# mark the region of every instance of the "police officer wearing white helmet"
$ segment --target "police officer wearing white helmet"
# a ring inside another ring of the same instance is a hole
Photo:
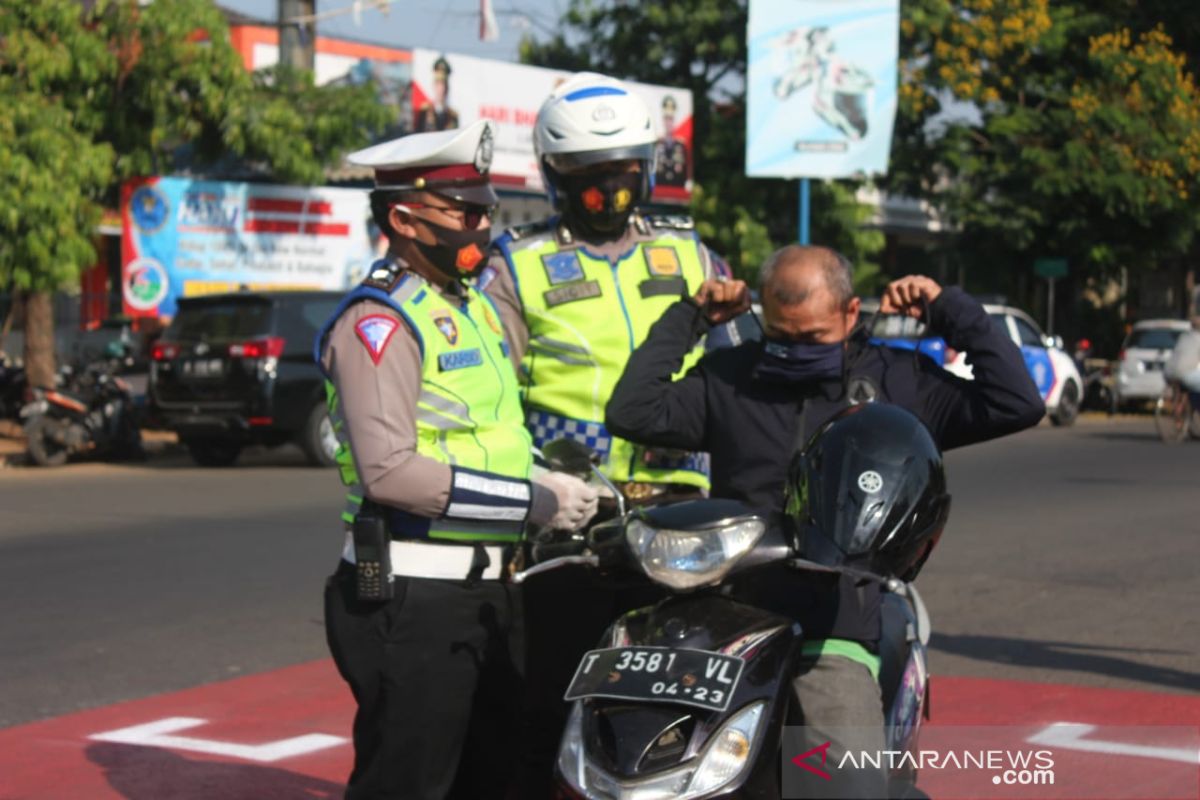
[[[639,212],[638,207],[651,199],[658,139],[647,103],[619,80],[593,73],[578,73],[558,86],[540,108],[534,131],[535,151],[547,191],[558,213],[542,222],[507,230],[493,242],[493,254],[477,285],[495,299],[520,368],[527,423],[537,446],[563,436],[581,441],[599,454],[601,470],[633,501],[660,501],[702,494],[709,486],[707,454],[649,448],[611,435],[604,425],[604,409],[629,357],[664,311],[682,296],[695,296],[709,280],[726,279],[729,268],[702,244],[690,219],[683,214],[657,215]],[[560,699],[580,657],[615,616],[634,602],[588,582],[588,577],[562,569],[526,584],[529,649],[529,684],[535,693],[529,714],[531,732],[524,743],[534,771],[547,780],[567,707]],[[541,797],[545,784],[526,784],[521,797]],[[704,349],[698,346],[685,366],[695,363]]]
[[[342,559],[325,592],[326,635],[332,654],[358,705],[353,726],[355,758],[345,797],[429,799],[503,797],[514,754],[524,648],[521,594],[506,578],[525,525],[578,529],[596,512],[596,492],[576,477],[550,472],[531,480],[531,439],[523,423],[517,380],[496,310],[466,282],[484,262],[495,195],[489,179],[492,124],[482,121],[462,130],[411,135],[352,154],[350,162],[373,168],[372,213],[389,240],[389,252],[347,296],[316,338],[315,355],[328,380],[330,415],[340,442],[338,461],[348,491]]]

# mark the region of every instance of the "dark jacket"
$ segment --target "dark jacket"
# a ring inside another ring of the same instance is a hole
[[[695,304],[684,299],[669,308],[629,360],[606,409],[606,425],[612,433],[647,445],[710,452],[712,463],[712,496],[736,499],[773,512],[782,508],[784,478],[797,443],[805,441],[827,420],[851,403],[869,400],[899,404],[920,418],[943,450],[983,441],[1036,425],[1046,410],[1019,349],[1004,332],[996,329],[979,303],[957,287],[946,287],[930,307],[929,333],[942,336],[950,347],[965,352],[973,366],[973,382],[954,376],[923,355],[871,344],[861,328],[847,344],[845,377],[796,386],[761,380],[754,374],[763,345],[757,340],[707,354],[677,382],[671,379],[708,324]],[[821,611],[798,614],[812,636],[872,640],[878,637],[877,599],[856,591],[850,597],[844,584],[840,604],[827,596],[807,598],[807,604],[821,606]]]

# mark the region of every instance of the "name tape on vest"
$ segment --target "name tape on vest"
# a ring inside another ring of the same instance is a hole
[[[659,278],[642,281],[639,285],[640,296],[646,298],[669,295],[677,297],[682,296],[686,288],[686,281],[681,277],[674,278]]]
[[[567,303],[601,296],[602,292],[598,281],[593,280],[584,282],[577,282],[544,292],[544,299],[547,306],[552,307]]]
[[[483,365],[482,355],[478,347],[465,350],[446,352],[438,355],[439,370],[444,372]]]

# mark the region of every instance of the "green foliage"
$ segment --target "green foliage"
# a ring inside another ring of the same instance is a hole
[[[288,183],[314,184],[323,181],[324,167],[337,161],[345,152],[369,144],[373,134],[384,129],[391,120],[389,109],[378,101],[377,89],[371,84],[314,86],[312,74],[278,67],[255,72],[250,90],[232,101],[228,110],[226,142],[234,151],[268,164],[276,179]]]
[[[114,205],[120,182],[134,176],[196,170],[240,157],[259,168],[262,176],[285,182],[316,183],[344,151],[366,144],[389,120],[372,87],[314,87],[311,75],[276,71],[250,76],[230,42],[225,17],[211,0],[159,0],[144,6],[132,0],[100,0],[88,9],[77,0],[0,0],[0,237],[0,284],[49,292],[67,283],[96,258],[91,238],[103,203]]]
[[[95,87],[94,104],[104,114],[100,138],[113,144],[117,179],[170,172],[175,166],[175,155],[184,145],[195,162],[213,161],[224,154],[227,112],[230,104],[248,92],[250,82],[240,58],[230,43],[224,17],[213,3],[190,0],[157,0],[145,6],[125,1],[108,3],[96,16],[94,34],[108,43],[116,58],[115,73]]]
[[[1193,245],[1200,209],[1193,189],[1200,172],[1200,98],[1185,60],[1163,28],[1150,26],[1145,7],[1124,0],[1054,3],[1042,0],[911,0],[902,5],[902,79],[889,189],[928,200],[960,234],[953,244],[973,274],[990,273],[986,288],[1015,289],[1029,274],[1035,256],[1066,256],[1076,277],[1106,277],[1119,267],[1142,267],[1185,253]],[[1195,48],[1196,34],[1186,26],[1182,29]]]
[[[34,3],[3,0],[0,8],[0,286],[13,285],[24,290],[43,291],[54,289],[77,274],[78,265],[95,258],[91,232],[101,213],[95,200],[111,176],[112,148],[94,139],[100,120],[90,103],[88,88],[110,72],[115,61],[102,42],[81,26],[79,3],[63,0]]]
[[[621,78],[688,88],[693,93],[694,175],[696,182],[692,210],[704,240],[727,258],[740,276],[752,279],[763,259],[778,246],[795,240],[798,224],[798,189],[796,181],[747,178],[744,173],[747,0],[680,0],[670,3],[595,2],[591,0],[572,0],[555,36],[541,42],[527,37],[520,46],[522,62],[567,70],[593,70]],[[881,234],[860,234],[854,229],[861,214],[853,198],[853,183],[815,183],[812,188],[812,241],[838,247],[854,262],[862,264],[883,247]]]

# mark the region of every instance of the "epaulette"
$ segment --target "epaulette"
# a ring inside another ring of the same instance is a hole
[[[534,236],[540,233],[548,232],[552,230],[551,220],[547,219],[537,221],[523,224],[507,228],[505,232],[513,241],[517,241]]]
[[[687,214],[648,214],[640,216],[651,229],[663,229],[687,231],[695,230],[695,221]]]
[[[389,259],[380,259],[373,263],[362,283],[365,286],[381,290],[391,294],[403,278],[405,271],[396,261]]]

